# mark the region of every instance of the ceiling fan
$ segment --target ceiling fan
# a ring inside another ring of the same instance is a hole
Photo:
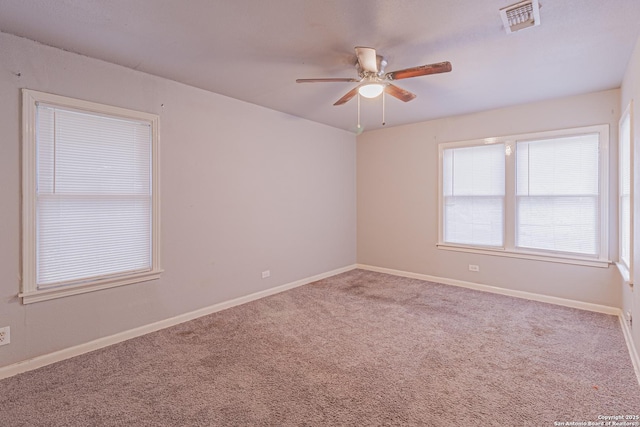
[[[453,69],[449,61],[424,65],[385,73],[387,62],[384,57],[377,54],[375,48],[365,47],[355,47],[357,60],[356,65],[359,78],[329,78],[297,79],[296,83],[331,82],[352,82],[360,84],[347,93],[333,104],[337,106],[344,104],[358,94],[370,98],[376,97],[383,92],[405,102],[413,100],[416,95],[393,84],[392,81],[427,75],[449,72]]]

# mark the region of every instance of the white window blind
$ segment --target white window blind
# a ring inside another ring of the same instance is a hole
[[[516,182],[516,247],[591,255],[597,255],[600,247],[599,236],[599,144],[598,133],[550,139],[518,142],[516,149]]]
[[[443,160],[444,230],[443,234],[444,242],[451,243],[501,247],[503,243],[505,179],[505,144],[494,144],[481,146],[444,149]]]
[[[40,289],[107,276],[151,270],[151,126],[147,123],[58,108],[44,104],[38,104],[36,120],[37,155],[36,229],[37,237],[37,287]]]
[[[608,251],[608,125],[596,125],[586,127],[521,134],[439,144],[439,219],[438,248],[449,250],[603,267],[609,266]],[[633,182],[629,193],[633,196]]]

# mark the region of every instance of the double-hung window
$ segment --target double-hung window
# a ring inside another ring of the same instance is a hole
[[[438,246],[445,249],[487,252],[512,256],[582,263],[593,265],[606,265],[608,261],[607,240],[607,175],[608,125],[598,126],[441,144],[439,146],[440,169],[439,238]]]
[[[29,90],[23,90],[23,248],[22,295],[24,304],[33,302],[158,278],[160,273],[158,166],[158,116]]]
[[[443,227],[444,241],[457,244],[493,247],[503,246],[505,179],[504,145],[496,144],[445,149],[442,154],[443,182]]]
[[[599,137],[596,132],[582,135],[568,136],[537,140],[521,141],[516,142],[516,248],[595,256],[599,255],[600,232],[599,221]]]

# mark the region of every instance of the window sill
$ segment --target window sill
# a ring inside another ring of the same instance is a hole
[[[25,292],[18,294],[24,304],[29,304],[59,298],[110,288],[153,280],[159,279],[163,270],[156,270],[133,275],[129,275],[125,277],[106,279],[85,284],[59,287],[50,289]]]
[[[525,259],[549,262],[578,265],[602,268],[607,268],[612,261],[597,259],[575,256],[563,256],[542,254],[533,252],[514,251],[510,251],[502,249],[480,248],[474,247],[460,246],[440,243],[436,245],[438,249],[461,252],[472,253],[496,256]]]

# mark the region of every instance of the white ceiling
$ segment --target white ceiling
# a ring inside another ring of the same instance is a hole
[[[352,83],[296,84],[295,78],[356,77],[354,46],[372,46],[388,60],[387,71],[450,60],[453,72],[397,81],[397,85],[418,94],[416,99],[406,104],[390,96],[386,103],[387,127],[534,101],[619,87],[629,58],[640,32],[640,0],[541,0],[541,26],[506,35],[498,11],[517,0],[157,0],[0,0],[0,31],[32,39],[42,43],[139,70],[342,129],[355,130],[357,98],[337,108],[332,104],[356,84]],[[381,128],[381,99],[362,102],[362,124],[366,130]]]

